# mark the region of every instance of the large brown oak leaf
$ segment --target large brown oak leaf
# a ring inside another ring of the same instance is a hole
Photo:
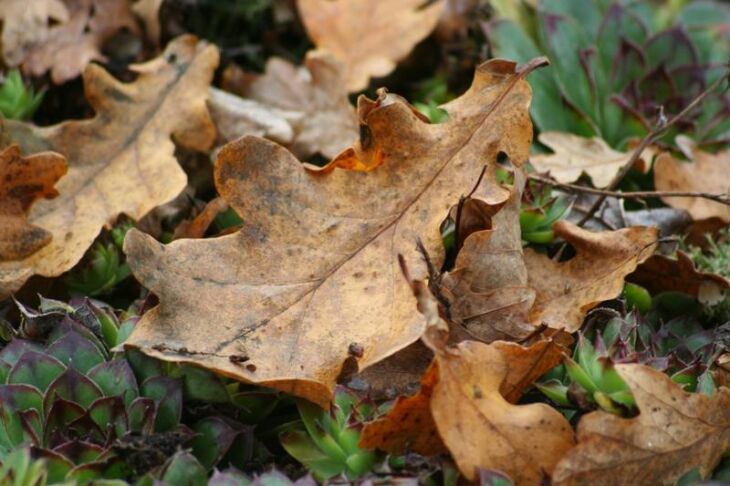
[[[486,164],[487,170],[479,196],[493,204],[506,201],[510,192],[496,183],[496,157],[502,150],[519,166],[527,159],[533,134],[528,112],[531,91],[523,76],[544,61],[539,59],[519,70],[513,62],[493,60],[480,66],[471,89],[445,107],[450,117],[446,123],[434,126],[423,121],[402,98],[382,92],[377,101],[360,99],[361,141],[321,170],[304,166],[286,149],[262,139],[247,136],[224,147],[216,160],[215,175],[217,189],[245,221],[241,231],[217,239],[176,241],[166,247],[138,232],[130,232],[124,245],[131,269],[140,282],[160,297],[160,305],[144,315],[126,344],[162,359],[194,363],[244,381],[262,383],[324,404],[328,402],[338,376],[354,342],[364,351],[357,361],[362,370],[416,341],[424,330],[423,318],[413,311],[413,296],[398,267],[397,254],[404,254],[417,279],[428,273],[415,244],[419,238],[437,265],[444,259],[439,226],[453,203],[472,188]]]
[[[200,151],[209,148],[215,140],[215,131],[205,104],[209,85],[218,62],[218,53],[215,47],[186,36],[173,41],[160,57],[134,68],[140,73],[135,82],[127,84],[118,81],[96,64],[88,66],[84,76],[86,95],[97,115],[89,120],[68,121],[54,126],[41,128],[22,123],[5,121],[2,136],[19,144],[27,154],[52,149],[68,159],[68,174],[55,186],[60,195],[55,199],[36,203],[30,210],[28,221],[52,234],[53,238],[49,244],[23,260],[0,263],[0,295],[17,290],[30,275],[59,276],[78,262],[104,226],[113,223],[121,213],[139,219],[152,209],[175,198],[185,188],[187,177],[175,158],[172,137],[183,146]]]
[[[636,418],[626,419],[601,411],[588,414],[581,419],[577,431],[578,444],[558,463],[553,476],[553,484],[560,486],[591,484],[597,486],[630,484],[640,486],[675,484],[679,477],[697,467],[702,477],[707,477],[730,446],[730,389],[722,387],[713,398],[697,393],[686,393],[666,375],[645,365],[633,364],[618,364],[616,369],[632,391],[640,412]]]

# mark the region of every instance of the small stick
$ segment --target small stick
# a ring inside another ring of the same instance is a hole
[[[730,206],[730,194],[718,194],[699,192],[667,191],[640,191],[624,192],[598,189],[572,184],[561,183],[539,175],[531,174],[528,178],[535,181],[543,183],[568,191],[575,192],[579,192],[603,196],[603,200],[609,197],[628,199],[659,198],[672,197],[695,197],[707,199],[722,204]]]
[[[662,136],[668,129],[685,116],[701,102],[706,96],[717,88],[721,83],[725,81],[730,71],[726,70],[725,73],[716,80],[706,89],[695,98],[679,113],[664,123],[660,123],[643,138],[632,154],[630,158],[626,163],[619,171],[611,182],[606,188],[607,193],[615,190],[640,157],[644,150]],[[582,226],[591,219],[593,215],[601,206],[610,194],[602,194],[594,203],[577,225]],[[687,196],[676,196],[679,197],[689,197]]]

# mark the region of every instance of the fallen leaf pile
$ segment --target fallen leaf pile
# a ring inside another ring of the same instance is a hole
[[[102,45],[116,33],[123,29],[138,32],[137,20],[133,15],[129,0],[41,0],[29,2],[21,0],[4,0],[0,5],[0,17],[3,21],[2,52],[6,64],[10,66],[22,65],[25,71],[37,77],[50,70],[53,82],[61,83],[79,75],[90,61],[107,59],[102,53]]]
[[[516,485],[672,484],[694,468],[706,478],[730,449],[730,380],[712,365],[730,361],[723,328],[712,337],[708,363],[693,360],[687,368],[720,375],[709,393],[686,393],[687,376],[660,363],[683,362],[675,350],[648,355],[666,345],[682,322],[661,327],[663,335],[641,336],[644,315],[626,293],[638,283],[654,295],[670,290],[715,306],[730,289],[730,279],[697,269],[688,254],[660,255],[662,237],[694,223],[730,223],[729,206],[698,197],[662,199],[670,208],[627,211],[614,193],[583,224],[578,222],[602,191],[589,190],[564,205],[582,211],[534,224],[532,233],[549,233],[552,243],[529,239],[525,214],[540,218],[557,206],[540,184],[576,189],[566,182],[608,187],[632,156],[599,139],[558,132],[539,134],[551,154],[533,154],[532,93],[526,77],[549,62],[540,56],[524,64],[493,58],[478,66],[469,89],[439,107],[445,113],[439,124],[404,98],[371,81],[389,75],[426,37],[463,39],[469,36],[468,14],[483,5],[475,0],[295,0],[280,3],[301,21],[305,44],[292,59],[272,56],[257,64],[260,74],[243,69],[228,60],[256,52],[221,48],[186,33],[171,40],[160,10],[175,3],[160,0],[0,0],[0,49],[5,66],[61,84],[80,75],[93,116],[45,126],[4,119],[0,125],[0,348],[4,346],[6,299],[36,287],[32,276],[54,278],[79,269],[97,252],[115,261],[106,290],[124,279],[145,302],[109,350],[192,366],[183,368],[273,389],[330,408],[338,384],[392,401],[346,432],[360,434],[359,448],[451,458],[465,483],[507,475]],[[653,175],[657,190],[730,194],[728,149],[711,154],[680,135],[676,144],[688,160],[648,147],[633,169]],[[120,31],[131,32],[145,45],[119,81],[104,45]],[[376,453],[338,449],[342,443],[356,449],[358,435],[338,437],[332,450],[373,463]],[[360,420],[362,404],[332,408],[332,422]],[[683,345],[707,350],[710,330],[701,327]],[[150,219],[167,210],[181,217],[164,229]],[[614,333],[596,329],[597,315],[611,315]],[[583,349],[595,351],[594,369],[582,369]],[[101,243],[121,217],[108,248]],[[565,395],[544,392],[552,381]],[[493,2],[502,11],[513,9],[509,2]]]
[[[471,90],[444,108],[452,115],[447,123],[433,126],[423,121],[403,98],[382,92],[376,101],[360,98],[361,141],[321,170],[304,167],[290,152],[271,142],[247,136],[224,147],[216,160],[215,177],[219,193],[247,222],[239,232],[214,240],[182,240],[165,247],[137,231],[130,232],[124,246],[134,275],[160,297],[160,306],[145,315],[126,344],[163,359],[190,361],[243,380],[274,387],[323,403],[328,402],[351,344],[356,343],[365,350],[357,363],[362,370],[418,340],[424,329],[423,320],[414,312],[410,288],[400,275],[397,255],[405,254],[416,275],[426,277],[427,271],[414,244],[419,237],[438,265],[444,256],[438,228],[453,202],[475,182],[484,163],[491,167],[482,190],[484,200],[498,205],[508,199],[510,192],[493,181],[497,153],[504,150],[516,164],[526,160],[531,140],[531,129],[528,115],[529,89],[523,78],[537,63],[517,72],[513,63],[493,60],[480,67]],[[216,306],[214,328],[196,326],[212,313],[205,303]],[[246,367],[231,360],[231,356],[247,356]]]

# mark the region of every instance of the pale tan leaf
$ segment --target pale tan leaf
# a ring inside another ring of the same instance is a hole
[[[62,0],[1,0],[0,5],[0,20],[2,20],[2,30],[1,41],[4,64],[10,67],[18,66],[23,62],[31,48],[46,41],[49,35],[49,29],[53,22],[63,23],[69,20],[69,12]]]
[[[332,158],[355,142],[358,136],[358,125],[355,109],[350,103],[345,85],[343,65],[330,55],[320,52],[310,51],[304,61],[304,66],[298,67],[282,59],[272,58],[268,61],[263,75],[251,77],[245,81],[238,82],[235,91],[242,96],[259,102],[268,107],[298,114],[298,118],[291,121],[295,135],[288,148],[299,158],[306,159],[316,153]]]
[[[593,182],[594,186],[600,188],[608,186],[619,171],[629,160],[632,156],[632,152],[620,152],[613,149],[603,140],[599,137],[587,138],[569,133],[555,132],[543,132],[538,137],[539,141],[553,150],[554,154],[537,154],[531,156],[530,161],[537,170],[543,172],[549,171],[550,175],[560,182],[567,183],[575,181],[584,173],[588,174]],[[643,172],[647,172],[651,167],[651,162],[656,152],[653,148],[646,148],[634,167]]]
[[[292,122],[301,118],[303,114],[296,112],[288,112],[266,106],[257,101],[241,98],[233,94],[211,87],[209,91],[208,107],[221,139],[225,142],[232,141],[242,136],[247,135],[261,136],[285,145],[291,144],[295,137]]]
[[[682,145],[685,152],[692,162],[684,162],[676,159],[670,153],[666,152],[657,157],[654,169],[654,178],[655,186],[658,191],[683,191],[730,195],[730,148],[714,154],[697,149],[692,141],[687,137],[679,136],[676,141]],[[730,206],[702,198],[676,198],[668,197],[661,199],[667,204],[673,207],[687,210],[696,221],[718,218],[725,223],[730,223]]]
[[[68,20],[50,27],[46,37],[29,48],[23,60],[23,70],[35,76],[41,76],[50,70],[52,81],[58,85],[79,75],[91,60],[106,60],[101,50],[104,43],[116,33],[125,28],[135,33],[139,30],[136,20],[132,12],[129,0],[64,0],[69,15]]]
[[[68,173],[56,186],[60,196],[54,200],[37,202],[31,209],[28,220],[54,235],[51,243],[24,260],[0,264],[0,281],[4,289],[17,289],[30,275],[57,276],[73,267],[81,258],[104,226],[112,224],[122,212],[137,220],[155,207],[175,198],[185,187],[187,177],[174,156],[173,136],[183,146],[198,150],[209,149],[215,138],[215,131],[205,105],[208,87],[219,59],[217,49],[186,35],[171,43],[161,57],[135,68],[141,73],[135,82],[127,84],[119,82],[97,65],[88,65],[84,77],[87,96],[97,115],[92,119],[66,122],[50,127],[40,128],[17,122],[6,122],[4,135],[16,141],[28,152],[51,149],[63,154],[69,161]]]
[[[317,47],[330,52],[346,66],[346,86],[349,92],[359,91],[367,87],[371,77],[381,77],[390,73],[396,66],[396,62],[406,57],[417,43],[429,35],[437,24],[443,9],[443,0],[437,0],[428,6],[421,0],[395,0],[383,1],[361,0],[298,0],[299,11],[309,36]]]

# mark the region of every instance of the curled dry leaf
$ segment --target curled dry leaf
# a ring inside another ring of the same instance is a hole
[[[579,329],[587,312],[601,302],[618,296],[623,288],[625,276],[654,253],[657,243],[657,228],[633,227],[614,231],[595,233],[584,230],[561,219],[552,226],[556,236],[563,238],[575,248],[576,255],[568,261],[558,262],[528,248],[524,254],[528,275],[528,283],[537,293],[534,305],[530,312],[530,319],[535,325],[544,324],[552,328],[573,332]]]
[[[63,23],[69,20],[69,12],[62,0],[3,0],[0,4],[0,20],[2,20],[2,33],[0,39],[2,47],[2,56],[5,65],[11,67],[19,66],[26,57],[29,49],[45,41],[49,35],[49,29],[53,22]]]
[[[423,281],[411,281],[411,286],[418,303],[418,308],[426,319],[428,326],[423,340],[435,353],[436,359],[423,375],[420,391],[410,397],[399,397],[392,408],[385,416],[365,425],[360,442],[361,447],[379,448],[397,455],[408,450],[430,456],[444,450],[444,442],[453,455],[459,454],[464,460],[458,463],[464,475],[477,473],[475,468],[495,467],[502,457],[515,451],[521,441],[519,425],[507,419],[512,412],[518,417],[530,417],[525,425],[529,431],[534,425],[532,419],[538,419],[536,433],[546,440],[545,447],[555,449],[551,452],[529,450],[522,458],[515,458],[499,466],[499,469],[509,468],[511,472],[520,469],[527,462],[534,461],[522,482],[529,484],[530,478],[539,477],[541,466],[549,470],[572,443],[572,432],[569,425],[558,412],[543,405],[520,407],[512,405],[534,381],[560,362],[565,349],[551,339],[542,339],[527,347],[514,343],[499,341],[486,345],[472,341],[461,342],[456,348],[447,347],[449,325],[440,317],[438,303]],[[482,396],[464,400],[455,390],[461,387],[469,393],[475,389],[468,385],[472,379],[477,383],[491,383]],[[491,434],[502,439],[481,456],[467,448],[483,450]],[[467,368],[478,374],[460,376],[460,382],[451,381]],[[444,420],[450,421],[455,418],[442,418],[450,414],[455,416],[458,423],[443,424]],[[436,402],[433,398],[438,393],[444,396],[444,401]],[[455,438],[459,433],[468,446],[462,444]],[[450,396],[450,411],[446,410],[446,396]],[[458,427],[456,432],[448,430],[452,426]],[[474,353],[463,351],[475,347]],[[490,363],[484,367],[483,357]],[[445,367],[448,373],[438,372]]]
[[[531,141],[531,126],[528,114],[530,89],[523,76],[543,62],[541,58],[518,72],[514,63],[492,60],[479,67],[472,89],[448,105],[450,121],[439,125],[426,124],[402,98],[384,93],[376,101],[360,100],[361,142],[323,170],[305,167],[286,149],[256,137],[245,137],[222,148],[214,167],[218,191],[246,222],[240,231],[217,239],[179,240],[165,247],[139,232],[130,231],[124,244],[130,267],[140,282],[160,297],[160,305],[144,316],[125,344],[165,360],[191,362],[244,381],[264,384],[324,404],[328,402],[352,342],[365,349],[357,363],[362,370],[416,341],[423,332],[424,320],[412,311],[413,296],[401,276],[396,256],[403,253],[417,278],[425,278],[427,271],[415,244],[419,237],[437,265],[444,259],[439,226],[454,201],[473,186],[486,163],[484,199],[493,204],[506,200],[510,193],[496,183],[496,156],[502,150],[518,165],[526,161]],[[376,168],[368,172],[346,170],[342,167]]]
[[[32,254],[50,242],[52,235],[44,229],[27,222],[26,215],[31,205],[39,198],[52,198],[58,195],[53,185],[67,172],[67,164],[62,155],[51,152],[45,152],[25,157],[21,156],[19,145],[12,145],[0,152],[0,226],[0,262],[22,259]]]
[[[23,60],[23,69],[35,76],[40,76],[51,70],[51,80],[58,85],[79,75],[90,61],[106,59],[100,50],[105,42],[121,29],[126,29],[136,33],[139,29],[128,0],[64,0],[69,15],[68,20],[50,27],[45,38],[28,49],[27,54]]]
[[[654,294],[665,291],[676,291],[699,297],[706,294],[717,293],[730,290],[730,281],[720,275],[698,271],[690,257],[683,252],[679,251],[676,259],[657,254],[652,256],[640,265],[636,269],[627,279],[646,288],[650,293]]]
[[[595,187],[601,188],[608,186],[619,171],[631,159],[632,153],[620,152],[613,149],[603,140],[598,137],[587,138],[569,133],[555,132],[543,132],[538,136],[539,141],[553,150],[554,154],[546,154],[532,155],[530,161],[537,170],[543,172],[549,172],[558,182],[569,183],[575,181],[585,172],[590,177]],[[655,152],[654,148],[646,148],[633,168],[645,172],[649,171]]]
[[[595,486],[627,484],[638,485],[671,485],[684,474],[697,467],[702,477],[706,477],[718,463],[725,452],[730,449],[730,390],[722,387],[713,398],[700,394],[687,393],[663,373],[647,366],[638,364],[622,364],[614,366],[632,391],[640,412],[637,417],[626,419],[602,411],[590,413],[582,418],[577,429],[578,444],[558,464],[553,475],[553,483],[560,486],[590,484]]]
[[[298,67],[280,58],[272,58],[268,60],[264,74],[256,76],[247,76],[233,70],[228,71],[226,87],[246,98],[256,101],[268,108],[296,114],[296,118],[291,120],[294,136],[288,147],[299,158],[306,159],[318,152],[330,159],[352,144],[358,137],[357,115],[349,100],[345,85],[343,65],[330,54],[316,51],[310,51],[304,61],[304,66]]]
[[[66,156],[69,162],[68,174],[56,185],[60,196],[52,201],[41,201],[32,207],[28,219],[29,223],[42,227],[53,235],[51,243],[24,260],[0,263],[0,293],[16,290],[30,275],[57,276],[71,268],[80,260],[103,226],[111,224],[122,212],[137,220],[153,208],[174,198],[186,186],[186,175],[175,160],[173,138],[185,147],[200,150],[209,148],[216,136],[205,105],[207,90],[218,62],[218,52],[214,47],[186,35],[171,43],[161,57],[135,67],[141,73],[135,82],[127,84],[119,82],[97,65],[88,66],[84,78],[87,96],[96,113],[93,119],[66,122],[50,127],[40,128],[17,122],[6,121],[4,135],[20,144],[26,152],[52,149]]]
[[[254,100],[244,99],[230,93],[211,87],[209,91],[208,106],[213,120],[219,133],[219,137],[224,142],[228,142],[245,135],[261,136],[285,145],[291,144],[295,137],[292,122],[301,118],[301,113],[284,111],[264,105]]]
[[[360,447],[374,449],[376,448],[397,455],[410,451],[426,456],[431,456],[448,452],[437,431],[430,408],[431,399],[434,387],[438,380],[438,371],[436,365],[432,363],[422,377],[420,390],[411,397],[400,396],[386,415],[365,425],[361,432]]]
[[[432,32],[439,20],[443,9],[443,0],[437,0],[428,5],[422,0],[392,0],[387,2],[367,0],[298,0],[298,6],[303,22],[310,37],[316,46],[331,53],[346,66],[345,83],[349,92],[356,92],[366,88],[371,77],[381,77],[390,73],[396,66],[396,62],[407,56],[416,44]]]
[[[484,221],[489,221],[491,228],[473,233],[468,236],[458,254],[454,270],[444,275],[442,281],[443,291],[449,304],[449,316],[455,323],[463,326],[475,338],[487,342],[498,340],[521,340],[536,330],[529,322],[528,313],[535,299],[535,292],[527,286],[528,277],[523,257],[519,219],[521,196],[525,181],[522,171],[516,170],[515,181],[509,201],[505,205],[491,206],[473,198],[470,206],[464,205],[464,211],[471,206],[471,211],[481,213]],[[477,219],[462,212],[459,220]]]
[[[206,204],[204,208],[191,220],[182,222],[176,227],[173,235],[173,239],[186,238],[202,238],[210,226],[218,215],[224,212],[228,209],[228,204],[221,198],[214,198]]]
[[[510,364],[496,346],[474,341],[464,341],[453,348],[435,349],[439,380],[434,389],[431,401],[431,410],[440,435],[463,475],[470,480],[474,480],[479,469],[499,469],[512,477],[517,485],[531,485],[540,484],[545,474],[550,474],[559,460],[573,445],[573,431],[567,420],[555,409],[545,404],[513,405],[502,396],[499,389],[509,372]]]
[[[677,142],[692,162],[688,163],[678,160],[667,152],[658,156],[654,168],[654,178],[655,186],[658,191],[683,191],[730,195],[730,148],[714,154],[697,149],[693,141],[686,136],[677,136]],[[716,218],[726,223],[730,223],[730,206],[702,198],[676,198],[668,197],[661,199],[667,204],[673,207],[687,210],[696,221]]]

